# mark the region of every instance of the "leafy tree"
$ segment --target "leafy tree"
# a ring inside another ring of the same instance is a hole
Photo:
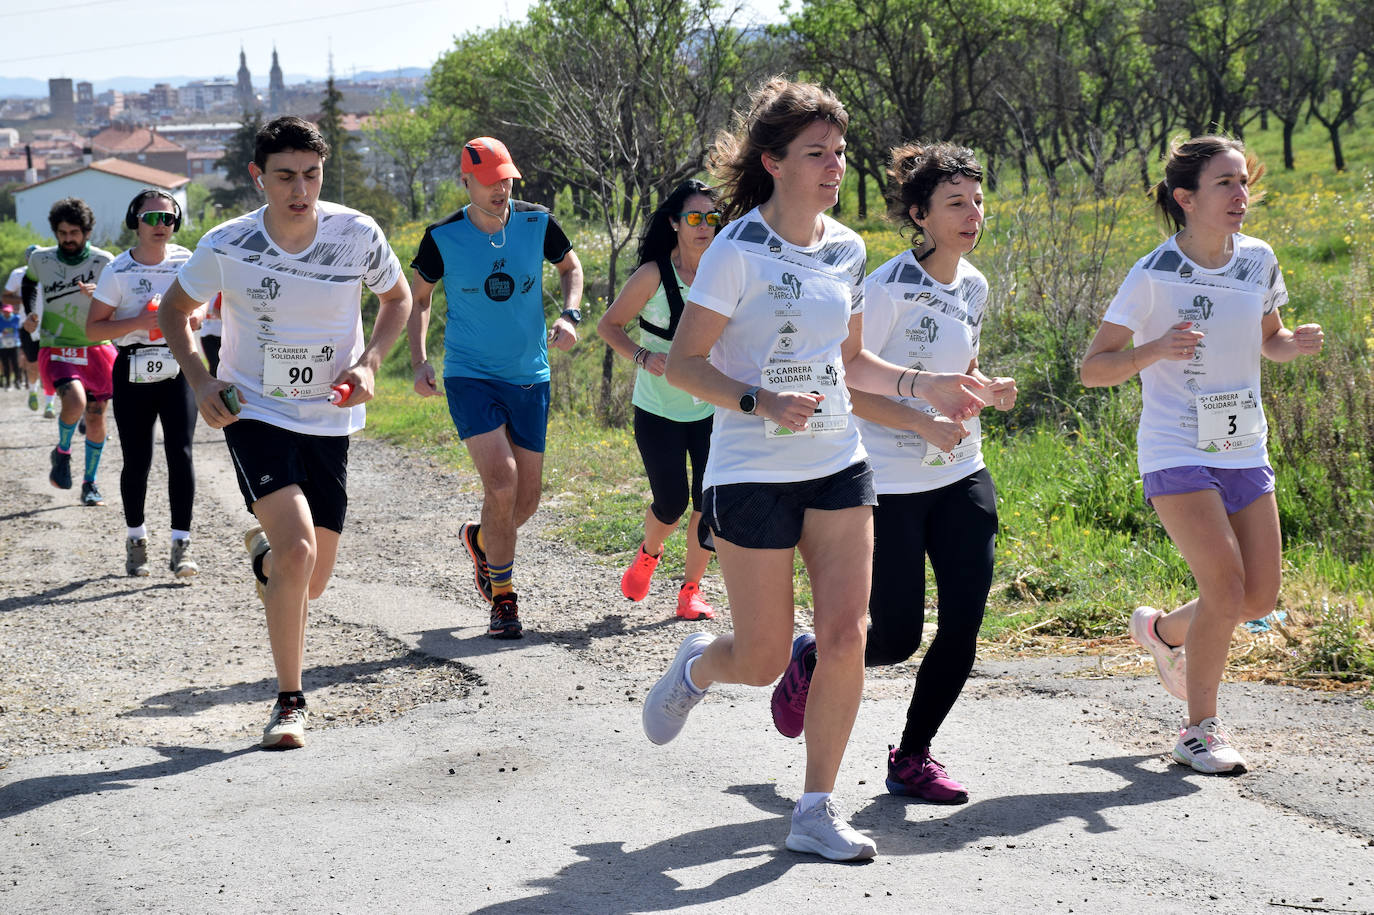
[[[321,195],[322,199],[348,206],[373,217],[386,230],[394,220],[398,209],[396,200],[384,188],[378,187],[368,172],[356,147],[357,139],[347,131],[341,106],[343,95],[336,87],[332,74],[328,79],[320,113],[315,123],[332,151],[325,165],[325,172]]]
[[[393,94],[386,105],[374,112],[369,124],[364,128],[373,145],[389,156],[398,174],[393,186],[399,185],[403,197],[407,202],[410,220],[419,220],[429,186],[444,175],[436,175],[436,166],[445,165],[451,174],[454,157],[451,151],[458,148],[465,140],[454,135],[455,116],[453,111],[432,104],[411,109],[398,94]]]
[[[655,197],[700,170],[708,141],[743,88],[734,83],[739,33],[732,25],[733,12],[721,18],[715,0],[544,0],[530,11],[530,29],[520,35],[518,67],[508,78],[520,122],[546,149],[556,151],[548,165],[560,184],[569,184],[604,230],[610,249],[605,300],[613,299],[618,287],[618,259],[636,234]],[[613,353],[607,346],[603,358],[601,403],[604,414],[610,412]]]
[[[1314,46],[1320,50],[1316,75],[1310,86],[1308,113],[1326,128],[1332,148],[1334,165],[1338,172],[1346,167],[1339,131],[1362,109],[1374,88],[1374,20],[1374,3],[1369,0],[1353,0],[1341,3],[1323,3],[1302,23]]]
[[[239,127],[227,143],[223,156],[215,162],[215,168],[224,170],[227,175],[228,186],[215,189],[211,196],[215,205],[226,211],[238,211],[250,208],[260,202],[260,193],[254,186],[247,170],[247,165],[254,160],[255,138],[263,123],[261,110],[249,111],[244,110]]]

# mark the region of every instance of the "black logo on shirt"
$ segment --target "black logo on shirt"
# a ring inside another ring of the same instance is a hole
[[[514,293],[515,285],[514,279],[510,275],[499,272],[494,272],[485,280],[484,287],[485,292],[489,299],[498,302],[504,302],[511,298]]]
[[[778,284],[769,283],[769,294],[775,299],[790,299],[795,300],[800,299],[802,290],[802,283],[794,274],[787,272],[782,275]]]
[[[265,299],[270,300],[275,300],[278,296],[280,292],[280,283],[274,278],[270,276],[266,276],[260,282],[259,287],[246,290],[248,298],[260,301]]]

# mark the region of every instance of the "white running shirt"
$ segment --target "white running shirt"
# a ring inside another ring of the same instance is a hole
[[[979,351],[980,334],[988,296],[988,284],[982,273],[961,258],[953,284],[946,287],[933,280],[908,249],[876,269],[865,282],[864,346],[889,362],[930,372],[966,372]],[[929,452],[926,440],[918,434],[858,418],[864,444],[874,468],[876,491],[880,494],[926,492],[962,479],[985,467],[981,447],[981,429],[977,419],[964,422],[969,434],[953,453]],[[926,413],[937,412],[925,400],[893,396],[889,398]]]
[[[175,279],[180,268],[191,256],[190,250],[176,244],[167,244],[165,259],[158,265],[145,265],[132,258],[132,249],[123,252],[101,273],[93,299],[115,308],[110,320],[123,320],[137,316],[152,302],[160,303],[162,297]],[[149,331],[137,330],[111,341],[120,346],[152,344]],[[166,346],[165,338],[160,337],[156,344]]]
[[[1139,469],[1142,474],[1168,468],[1193,465],[1226,468],[1247,468],[1267,465],[1267,426],[1262,406],[1260,384],[1262,318],[1289,300],[1281,269],[1269,244],[1236,232],[1231,260],[1219,269],[1206,269],[1186,258],[1173,236],[1133,266],[1102,319],[1131,329],[1137,348],[1165,334],[1174,325],[1187,320],[1205,334],[1191,361],[1160,360],[1142,370],[1143,407],[1137,435]],[[1233,406],[1210,418],[1200,436],[1198,398],[1207,406],[1231,400]],[[1225,428],[1239,418],[1240,428]]]
[[[704,253],[687,300],[730,318],[711,350],[710,363],[727,376],[750,385],[763,385],[765,373],[779,383],[824,390],[826,422],[836,430],[825,434],[768,435],[763,417],[743,414],[736,409],[716,408],[704,487],[741,482],[794,482],[822,478],[842,470],[867,456],[852,418],[841,351],[851,316],[864,310],[863,286],[866,258],[864,243],[857,234],[825,215],[822,242],[803,249],[785,242],[766,223],[756,208],[727,226]],[[809,374],[809,382],[789,381]]]
[[[204,236],[178,276],[182,288],[194,299],[206,302],[222,291],[222,349],[218,377],[235,385],[244,404],[239,418],[261,420],[288,430],[315,435],[347,435],[364,427],[364,406],[342,409],[327,401],[328,390],[300,396],[311,384],[315,389],[355,362],[364,348],[360,305],[362,284],[377,293],[388,291],[402,278],[401,266],[373,218],[334,203],[317,201],[318,225],[314,242],[297,254],[286,253],[269,237],[262,219],[265,207],[217,226]],[[267,353],[276,353],[275,366],[290,362],[299,370],[311,370],[298,389],[283,383],[264,383]]]

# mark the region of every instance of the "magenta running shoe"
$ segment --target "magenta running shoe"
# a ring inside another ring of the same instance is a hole
[[[787,738],[796,738],[803,733],[807,699],[816,657],[815,638],[811,633],[804,633],[794,638],[790,662],[773,691],[771,702],[772,716],[776,729]]]
[[[896,748],[889,746],[887,788],[890,793],[940,804],[962,804],[968,801],[968,792],[965,786],[951,778],[942,765],[931,757],[928,746],[915,753],[899,757]]]

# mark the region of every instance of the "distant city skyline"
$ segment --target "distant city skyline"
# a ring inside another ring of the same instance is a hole
[[[256,85],[267,74],[274,44],[289,75],[322,78],[329,72],[331,48],[335,75],[343,78],[354,72],[429,66],[453,45],[454,37],[524,19],[534,0],[485,0],[456,4],[449,0],[398,0],[392,4],[371,0],[340,0],[326,13],[318,2],[277,0],[257,22],[244,16],[225,23],[225,5],[219,0],[182,0],[171,17],[163,0],[75,0],[17,10],[11,5],[0,13],[0,77],[46,79],[64,77],[93,83],[126,77],[150,79],[175,74],[193,79],[234,78],[241,43]],[[777,7],[758,0],[745,3],[749,16],[760,21],[778,21]],[[248,7],[243,9],[257,18],[259,7]],[[65,30],[75,19],[81,27]]]

